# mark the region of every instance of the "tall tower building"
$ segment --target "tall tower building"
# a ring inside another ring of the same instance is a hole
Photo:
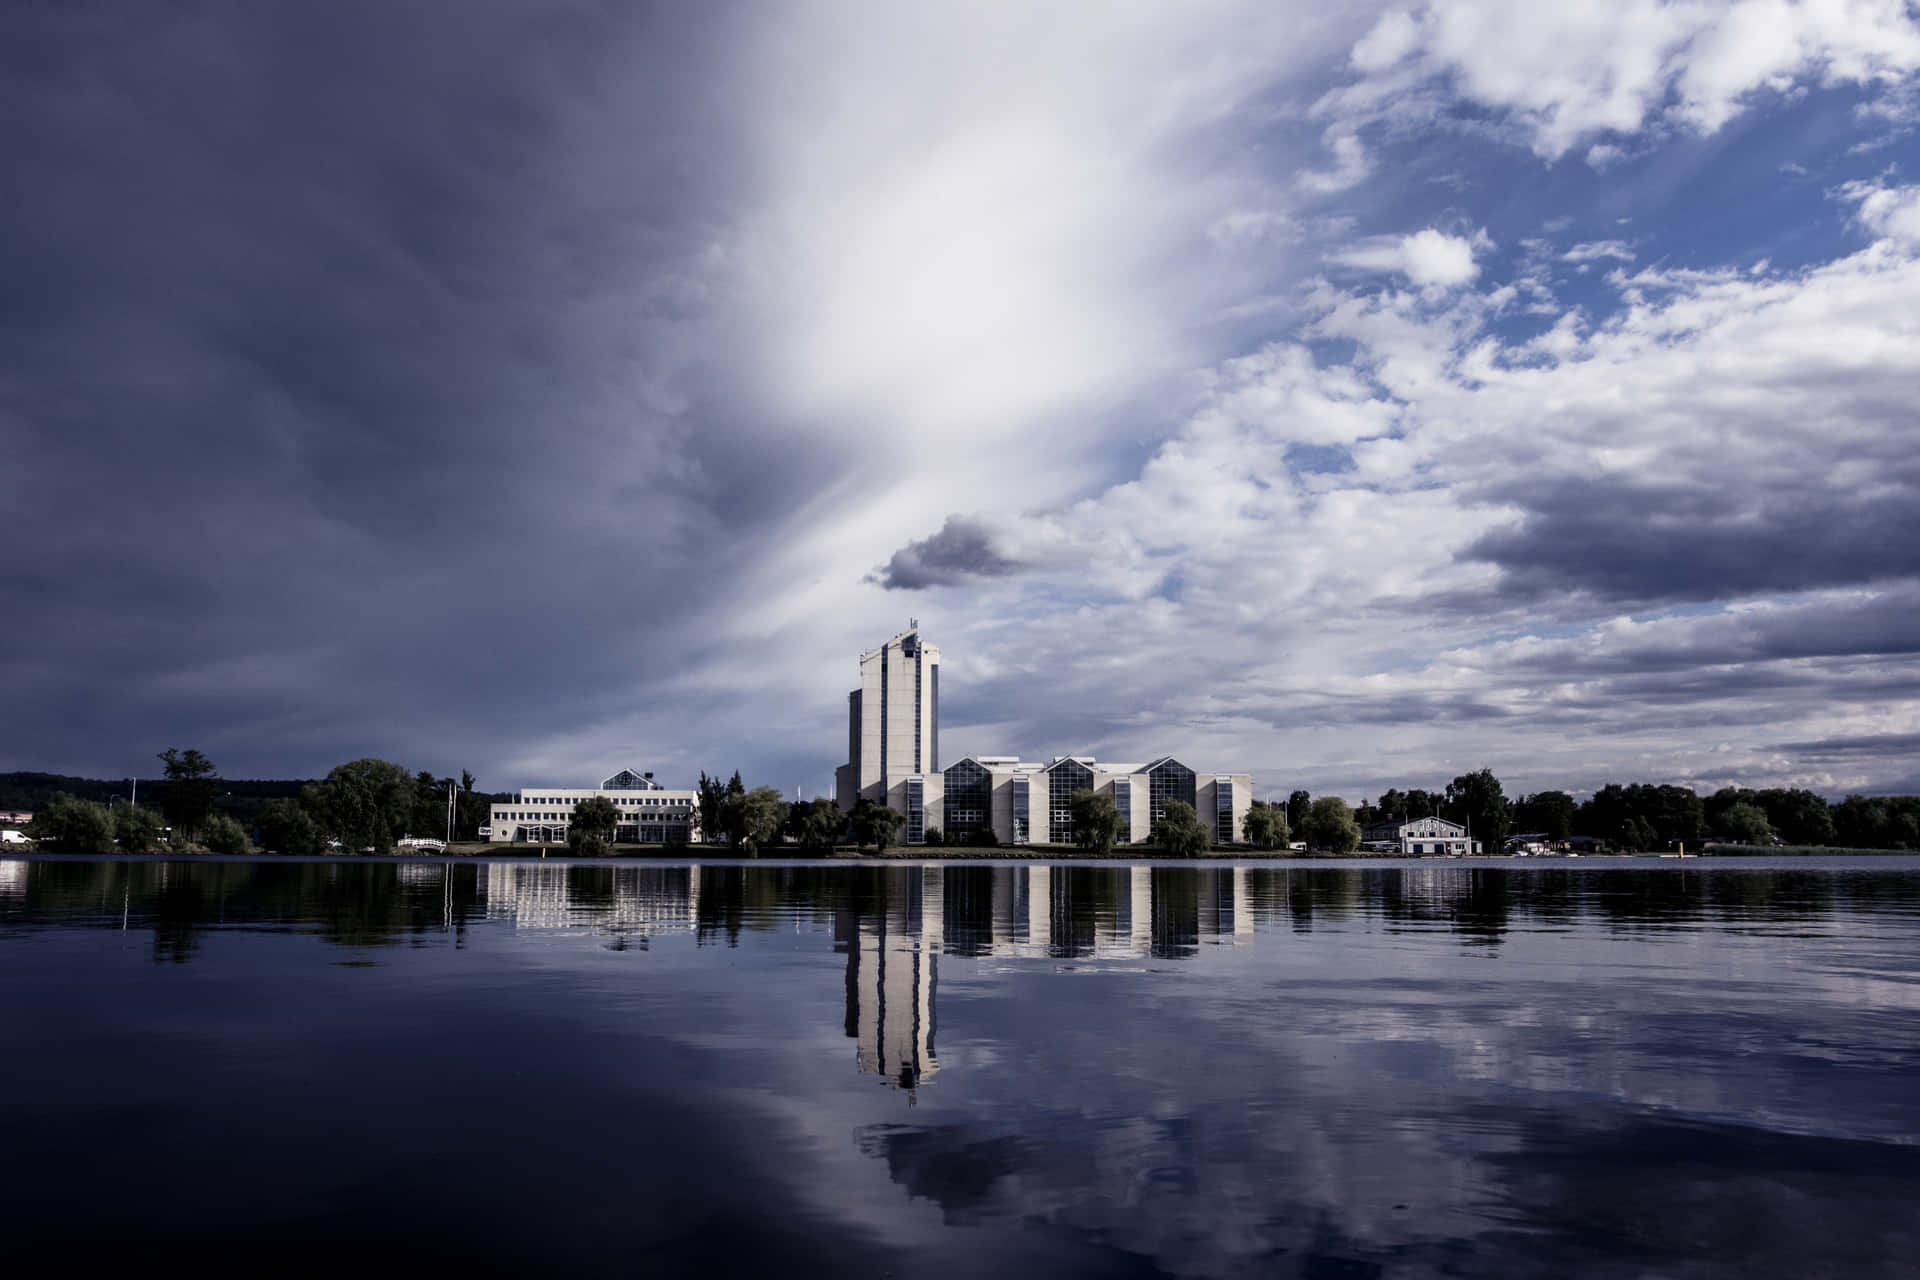
[[[860,657],[860,686],[849,693],[849,763],[836,772],[836,800],[848,813],[861,798],[883,803],[910,779],[938,773],[938,682],[940,655],[938,647],[923,642],[915,619],[907,630]]]

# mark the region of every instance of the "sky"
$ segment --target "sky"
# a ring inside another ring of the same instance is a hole
[[[368,754],[497,789],[591,783],[627,765],[687,786],[701,770],[830,795],[860,654],[917,620],[942,653],[941,752],[1182,760],[1356,800],[1491,767],[1512,794],[1635,781],[1809,787],[1827,794],[1920,791],[1920,15],[1901,0],[1457,0],[1432,4],[1158,3],[643,4],[498,0],[94,4],[0,9],[0,769],[153,777],[161,749],[198,747],[230,777],[305,777]]]

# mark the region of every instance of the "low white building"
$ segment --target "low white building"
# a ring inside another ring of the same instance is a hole
[[[595,788],[531,787],[516,793],[514,799],[491,806],[488,839],[490,843],[565,843],[574,807],[579,801],[599,796],[611,800],[619,814],[615,842],[645,844],[687,843],[697,841],[697,791],[668,789],[655,781],[652,774],[623,769]]]
[[[1363,844],[1367,848],[1409,856],[1461,856],[1479,852],[1479,843],[1470,839],[1465,826],[1435,817],[1426,817],[1407,821],[1391,821],[1369,825],[1363,834]]]
[[[991,831],[998,844],[1073,844],[1076,838],[1070,799],[1079,790],[1111,795],[1119,816],[1118,845],[1146,844],[1170,800],[1190,804],[1214,844],[1240,843],[1252,796],[1252,775],[1197,772],[1171,756],[1144,763],[1101,762],[1090,756],[1056,757],[1048,763],[1023,762],[1012,756],[969,756],[940,772],[911,775],[889,786],[885,802],[907,817],[902,843],[921,844],[928,829],[940,829],[947,843],[968,843],[983,831]]]

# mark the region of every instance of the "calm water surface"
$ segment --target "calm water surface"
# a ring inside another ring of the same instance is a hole
[[[1920,1269],[1920,860],[1253,866],[411,863],[31,859],[0,862],[0,1235],[8,1254],[84,1272],[184,1261],[211,1273],[467,1273],[957,1275],[1265,1275],[1896,1276]]]

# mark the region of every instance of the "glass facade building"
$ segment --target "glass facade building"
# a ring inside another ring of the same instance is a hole
[[[924,779],[916,776],[907,779],[905,783],[906,815],[905,835],[906,843],[914,844],[924,843],[926,828],[924,794],[925,790]]]
[[[964,759],[945,771],[942,828],[949,842],[967,842],[984,830],[990,830],[991,776],[987,768],[972,759]]]
[[[1073,844],[1075,833],[1071,805],[1072,796],[1078,791],[1092,790],[1094,778],[1091,768],[1077,759],[1069,757],[1060,760],[1051,766],[1048,772],[1049,842],[1055,844]]]
[[[1165,817],[1165,805],[1170,800],[1177,800],[1197,809],[1195,772],[1170,757],[1151,765],[1148,773],[1150,821],[1156,824]]]
[[[1225,777],[1215,778],[1214,790],[1216,802],[1215,827],[1214,841],[1225,845],[1235,841],[1234,823],[1235,805],[1235,793],[1233,779]]]

